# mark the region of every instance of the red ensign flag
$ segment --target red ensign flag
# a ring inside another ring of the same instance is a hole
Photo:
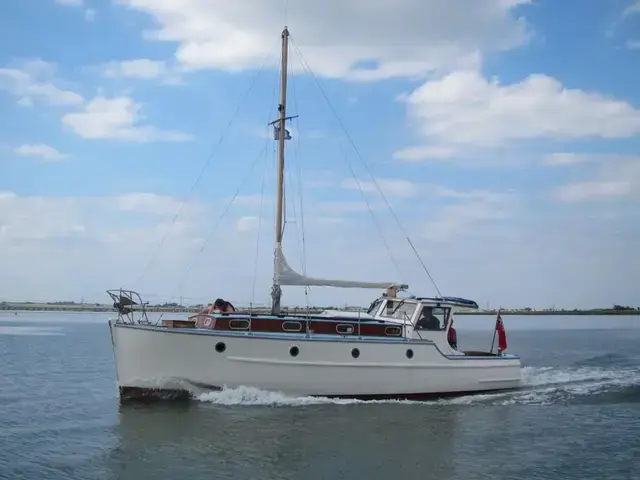
[[[507,348],[507,344],[506,333],[501,316],[499,313],[496,322],[496,329],[498,337],[498,347],[500,351],[505,351]]]

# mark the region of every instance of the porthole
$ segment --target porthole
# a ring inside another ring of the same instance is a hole
[[[407,349],[406,354],[407,358],[409,358],[409,359],[413,358],[414,354],[412,349]]]
[[[302,329],[302,325],[300,322],[294,321],[287,321],[282,323],[282,330],[286,332],[300,332]]]
[[[247,330],[249,327],[249,322],[248,320],[240,319],[234,319],[229,321],[229,328],[233,330]]]
[[[345,335],[349,335],[353,333],[354,329],[353,325],[349,324],[338,324],[336,327],[336,332],[339,334]]]
[[[290,354],[292,357],[296,357],[299,353],[299,348],[296,346],[294,346],[290,348]]]
[[[385,335],[388,336],[400,336],[401,332],[401,328],[397,326],[391,326],[385,328]]]
[[[225,343],[221,342],[218,342],[215,346],[215,350],[219,353],[221,353],[225,351],[226,350],[226,346]]]
[[[353,358],[358,358],[360,354],[360,352],[358,348],[353,348],[351,352]]]

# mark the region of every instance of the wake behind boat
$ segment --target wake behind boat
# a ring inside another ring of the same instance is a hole
[[[244,386],[296,395],[371,399],[388,398],[411,399],[512,389],[521,386],[520,357],[504,353],[506,342],[502,320],[498,314],[494,336],[498,335],[498,352],[458,351],[452,325],[457,309],[478,309],[475,301],[454,297],[419,297],[401,295],[409,286],[394,282],[369,282],[317,278],[300,274],[289,266],[283,253],[284,179],[285,142],[289,133],[286,129],[286,97],[289,31],[286,26],[282,33],[282,57],[279,119],[273,122],[278,148],[278,164],[275,253],[271,314],[206,312],[193,315],[187,320],[164,320],[160,325],[149,322],[143,299],[135,292],[121,289],[108,291],[118,312],[118,319],[109,323],[121,399],[165,392],[183,393],[189,384],[211,389],[233,388]],[[290,315],[281,311],[281,286],[320,286],[338,288],[363,288],[385,290],[364,314],[329,311],[314,315]]]

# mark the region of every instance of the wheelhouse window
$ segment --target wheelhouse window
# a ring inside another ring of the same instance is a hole
[[[416,330],[425,330],[438,331],[445,330],[449,316],[450,308],[442,308],[438,307],[424,306],[421,311],[415,326]]]
[[[368,316],[369,315],[374,316],[376,315],[383,300],[381,299],[377,299],[372,302],[367,311]]]
[[[403,321],[410,321],[417,307],[417,304],[403,300],[388,300],[385,307],[381,312],[381,316],[395,319]]]

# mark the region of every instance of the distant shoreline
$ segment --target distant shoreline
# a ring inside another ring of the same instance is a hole
[[[568,316],[619,315],[633,315],[640,316],[640,310],[625,310],[603,309],[597,309],[595,310],[529,310],[511,310],[502,312],[502,316],[513,315],[525,315],[548,316]],[[496,316],[498,311],[478,311],[476,312],[457,312],[457,315],[489,315]]]
[[[70,312],[115,312],[114,308],[110,305],[79,304],[12,303],[0,303],[0,311],[32,311],[45,312],[49,311]],[[516,315],[557,316],[611,315],[633,315],[640,316],[640,309],[617,309],[613,309],[565,310],[544,310],[522,309],[502,310],[502,316]],[[197,313],[202,307],[171,307],[149,306],[145,309],[150,313]],[[305,313],[316,314],[328,309],[355,312],[357,308],[346,308],[326,307],[322,308],[312,307],[289,307],[282,309],[292,313]],[[497,310],[480,310],[476,311],[459,311],[456,315],[473,315],[496,316]],[[270,312],[267,308],[254,308],[250,311],[259,314],[265,314]],[[239,312],[248,313],[250,309],[238,307]]]

